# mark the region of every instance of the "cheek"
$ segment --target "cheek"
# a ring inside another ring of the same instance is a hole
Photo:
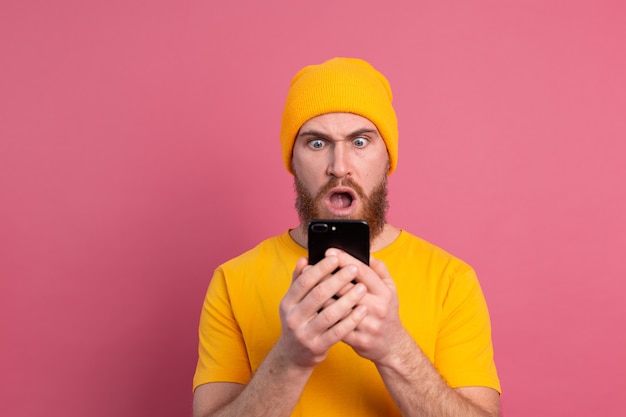
[[[363,168],[364,175],[363,177],[366,182],[371,185],[373,183],[378,184],[380,178],[387,175],[389,168],[389,162],[388,155],[385,151],[385,153],[379,156],[371,158],[364,162],[364,170]]]
[[[315,174],[315,171],[308,166],[305,169],[303,166],[296,163],[295,158],[292,167],[293,172],[297,179],[301,187],[311,195],[316,195],[317,191],[323,186],[324,179]]]
[[[303,183],[309,184],[318,182],[325,177],[326,169],[324,164],[321,158],[308,158],[305,160],[295,152],[292,158],[292,171],[297,174]]]
[[[301,184],[304,188],[310,195],[315,196],[324,185],[323,181],[322,181],[304,173],[303,175],[299,175],[299,179]]]

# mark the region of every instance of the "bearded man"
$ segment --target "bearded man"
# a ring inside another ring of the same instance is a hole
[[[300,225],[217,267],[209,286],[200,319],[199,357],[194,380],[194,416],[457,416],[500,416],[500,385],[494,363],[489,314],[473,268],[437,247],[387,222],[387,177],[396,169],[398,153],[398,127],[388,80],[370,64],[360,59],[338,58],[304,68],[293,78],[282,117],[281,144],[285,167],[294,176]],[[338,249],[329,249],[323,261],[309,266],[306,259],[307,223],[313,219],[364,219],[371,225],[371,258],[369,266]]]

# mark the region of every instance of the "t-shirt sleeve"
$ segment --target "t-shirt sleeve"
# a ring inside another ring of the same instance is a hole
[[[501,393],[501,389],[494,361],[490,319],[485,299],[475,274],[471,268],[460,271],[451,278],[448,292],[444,301],[442,323],[437,340],[436,354],[434,362],[435,366],[451,387],[482,386],[490,387]]]
[[[203,304],[199,326],[199,345],[198,350],[199,356],[193,382],[194,391],[199,385],[211,382],[224,382],[247,383],[251,377],[251,372],[247,353],[241,330],[233,314],[230,301],[229,290],[223,268],[218,268],[215,272],[208,288]]]

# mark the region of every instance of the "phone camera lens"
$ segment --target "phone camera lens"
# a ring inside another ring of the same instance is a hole
[[[328,226],[327,224],[323,223],[315,223],[317,224],[313,224],[311,228],[313,232],[327,232],[329,227]]]

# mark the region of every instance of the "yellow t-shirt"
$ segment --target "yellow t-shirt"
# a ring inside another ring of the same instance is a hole
[[[403,231],[390,246],[371,254],[374,258],[384,261],[395,282],[399,296],[401,321],[424,353],[451,387],[484,386],[500,391],[500,386],[493,358],[490,321],[486,304],[474,271],[468,265],[428,242]],[[293,270],[298,259],[306,255],[306,250],[300,246],[286,233],[266,240],[253,249],[221,265],[214,273],[203,306],[199,329],[199,358],[193,382],[194,387],[211,382],[226,382],[247,383],[280,336],[279,303],[289,287]],[[314,370],[294,411],[293,416],[391,416],[400,415],[373,363],[360,357],[346,344],[340,343],[332,347],[326,359]]]

